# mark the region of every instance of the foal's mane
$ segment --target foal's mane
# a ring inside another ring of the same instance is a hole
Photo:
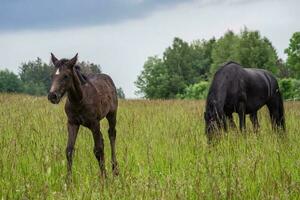
[[[74,67],[74,71],[75,71],[78,78],[82,86],[83,85],[87,83],[92,87],[94,88],[96,92],[99,92],[96,86],[89,80],[85,74],[81,73],[81,69],[79,65],[75,65]]]
[[[75,67],[74,65],[75,71],[82,85],[88,82],[87,79],[86,75],[84,75],[83,72],[82,74],[80,70],[81,70],[79,65],[75,65]]]

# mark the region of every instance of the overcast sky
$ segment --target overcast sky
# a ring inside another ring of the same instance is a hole
[[[300,0],[294,0],[167,0],[53,0],[49,1],[35,0],[0,0],[0,69],[6,68],[18,73],[18,68],[22,62],[33,60],[39,57],[48,63],[50,59],[50,52],[52,52],[59,58],[63,57],[70,58],[78,52],[80,60],[89,61],[101,65],[103,72],[109,74],[113,79],[118,87],[122,87],[127,97],[134,98],[135,89],[134,82],[148,56],[156,55],[161,56],[166,47],[170,46],[174,37],[179,37],[189,42],[196,39],[209,39],[214,36],[218,38],[224,34],[228,29],[238,32],[245,26],[252,30],[259,30],[263,36],[269,37],[281,58],[285,58],[283,51],[288,45],[291,35],[295,32],[300,30]]]

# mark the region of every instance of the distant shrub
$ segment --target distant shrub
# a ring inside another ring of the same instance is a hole
[[[300,80],[295,79],[291,78],[285,78],[280,80],[279,81],[279,86],[282,93],[284,99],[300,99]]]
[[[46,95],[47,93],[47,89],[44,84],[40,83],[26,82],[28,83],[24,82],[26,83],[23,83],[23,90],[22,92],[30,95],[34,95],[39,96]]]
[[[122,88],[120,87],[118,88],[117,89],[117,94],[118,98],[123,99],[125,99],[125,94]]]
[[[201,82],[191,85],[185,88],[184,93],[182,94],[177,95],[178,98],[185,99],[205,99],[207,95],[209,84],[207,81],[201,81]]]
[[[21,92],[22,88],[22,86],[21,81],[17,75],[12,72],[11,72],[6,69],[4,70],[0,70],[0,92]]]

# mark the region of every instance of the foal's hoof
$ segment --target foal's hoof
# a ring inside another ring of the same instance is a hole
[[[113,176],[118,176],[119,175],[119,171],[118,167],[115,167],[113,170]]]
[[[106,170],[100,172],[100,177],[103,179],[107,178],[107,175]]]
[[[73,179],[72,178],[72,174],[70,173],[68,173],[65,178],[65,181],[67,185],[70,185],[72,183]]]

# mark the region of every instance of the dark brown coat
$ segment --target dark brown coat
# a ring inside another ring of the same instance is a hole
[[[80,69],[76,65],[77,59],[77,55],[73,58],[69,60],[65,59],[58,60],[52,53],[50,58],[55,66],[55,71],[52,76],[52,83],[48,98],[53,104],[58,104],[66,92],[67,94],[67,98],[65,106],[65,112],[68,118],[68,142],[66,150],[66,155],[68,162],[68,173],[71,174],[72,162],[72,156],[77,135],[80,124],[88,128],[92,131],[94,140],[94,153],[99,163],[102,175],[105,175],[104,144],[103,137],[100,128],[100,120],[106,117],[109,123],[109,130],[108,130],[111,147],[112,157],[112,166],[114,175],[118,175],[118,166],[115,153],[116,125],[116,118],[118,103],[116,88],[112,80],[108,75],[102,74],[93,74],[86,76],[80,73]]]

